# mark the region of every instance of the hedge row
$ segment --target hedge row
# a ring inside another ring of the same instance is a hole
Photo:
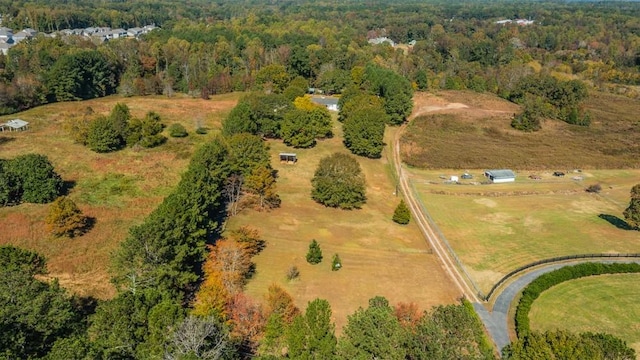
[[[596,263],[585,263],[572,266],[568,266],[542,275],[530,283],[523,291],[522,296],[516,309],[515,320],[516,333],[520,339],[530,333],[529,313],[534,300],[538,298],[542,292],[556,285],[566,281],[594,275],[628,273],[640,273],[640,264],[636,263],[614,263],[610,264]]]

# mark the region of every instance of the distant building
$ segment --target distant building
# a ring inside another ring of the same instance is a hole
[[[387,43],[391,45],[393,48],[396,45],[394,41],[386,37],[379,37],[377,38],[373,38],[368,40],[368,43],[373,45],[377,45],[385,43]]]
[[[505,169],[498,170],[487,170],[483,173],[491,182],[496,183],[514,182],[516,177],[515,173],[511,170]]]
[[[15,119],[5,122],[7,123],[0,124],[0,131],[4,132],[5,131],[22,131],[28,129],[28,125],[29,123],[23,120],[19,119]]]
[[[328,110],[333,111],[339,111],[338,102],[338,98],[333,97],[317,96],[311,96],[311,101],[315,103],[320,105],[324,105]]]

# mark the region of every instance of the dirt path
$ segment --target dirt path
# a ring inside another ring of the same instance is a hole
[[[461,295],[473,302],[479,302],[479,300],[456,265],[452,255],[448,252],[446,247],[434,231],[425,216],[421,208],[419,200],[416,199],[411,189],[407,175],[402,166],[402,162],[400,156],[400,137],[407,125],[403,125],[395,135],[393,153],[393,160],[399,181],[400,188],[422,233],[430,246],[440,259],[445,270],[460,291]]]

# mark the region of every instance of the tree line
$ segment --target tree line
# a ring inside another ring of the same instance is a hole
[[[48,102],[104,96],[118,91],[126,95],[189,93],[198,96],[256,89],[266,86],[282,87],[290,79],[302,77],[310,86],[340,93],[348,89],[350,72],[355,68],[373,62],[402,76],[416,89],[467,89],[492,92],[508,98],[525,77],[535,73],[586,82],[587,86],[637,97],[639,93],[628,86],[640,83],[638,46],[640,33],[640,7],[633,2],[601,3],[547,3],[505,2],[461,3],[431,2],[422,4],[378,2],[366,5],[355,2],[304,2],[271,4],[254,1],[226,3],[192,2],[188,5],[167,3],[160,0],[138,4],[78,2],[59,4],[53,14],[66,11],[92,13],[107,12],[112,19],[107,21],[96,15],[93,25],[130,26],[153,20],[144,13],[152,12],[160,18],[156,23],[163,27],[140,39],[119,39],[99,44],[80,38],[38,38],[12,46],[7,56],[0,56],[0,112],[10,113]],[[43,3],[32,2],[28,4],[7,0],[6,26],[30,26],[46,32],[38,20],[47,18],[39,12],[51,10]],[[580,106],[570,106],[560,112],[561,118],[573,123],[586,123]],[[384,36],[404,44],[415,41],[406,51],[386,45],[369,45],[366,39]],[[526,26],[495,24],[496,20],[515,17],[532,18],[535,24]],[[138,19],[121,21],[133,14],[141,14]],[[269,74],[273,69],[285,69],[284,73]],[[86,24],[78,22],[69,25],[80,27]],[[561,92],[564,84],[556,84]]]

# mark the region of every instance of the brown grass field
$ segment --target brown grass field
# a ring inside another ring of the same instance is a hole
[[[368,299],[377,295],[386,296],[392,304],[399,302],[415,302],[423,311],[434,305],[453,303],[459,294],[444,272],[437,258],[432,255],[416,224],[402,226],[391,222],[391,216],[400,199],[394,196],[395,189],[386,157],[375,160],[358,158],[366,177],[368,202],[360,209],[351,211],[328,208],[311,201],[311,179],[320,159],[336,151],[347,152],[342,144],[340,131],[336,125],[334,138],[320,141],[314,149],[292,149],[277,141],[271,142],[272,163],[279,173],[278,190],[283,206],[268,213],[244,211],[229,221],[230,230],[248,223],[258,228],[267,241],[267,248],[255,258],[257,273],[247,286],[247,292],[255,298],[262,299],[271,283],[280,284],[292,294],[298,306],[305,309],[307,302],[319,297],[327,299],[331,303],[338,332],[346,322],[347,316],[360,307],[366,307]],[[319,265],[309,265],[305,259],[309,244],[315,238],[320,244],[324,258]],[[298,153],[299,162],[294,165],[279,163],[277,154],[282,151]],[[339,253],[344,267],[335,273],[330,270],[333,253]],[[289,266],[297,266],[301,274],[299,279],[288,281],[285,276]]]
[[[96,226],[84,236],[73,239],[56,239],[47,234],[43,220],[47,211],[47,205],[24,204],[0,209],[1,244],[13,244],[40,252],[48,257],[50,276],[59,278],[62,285],[79,294],[107,298],[114,294],[107,269],[110,252],[126,237],[129,228],[143,220],[175,186],[195,147],[213,136],[240,95],[217,96],[209,100],[158,97],[124,98],[117,96],[82,102],[53,104],[10,116],[2,117],[0,121],[18,117],[31,122],[31,130],[21,133],[1,134],[0,158],[10,158],[30,152],[46,153],[64,180],[76,183],[69,193],[86,215],[96,218]],[[347,211],[326,208],[312,201],[310,180],[321,157],[336,151],[347,151],[342,144],[341,133],[336,122],[336,137],[321,141],[314,149],[300,150],[287,148],[279,141],[270,141],[273,166],[279,171],[278,187],[283,207],[269,212],[244,211],[228,221],[227,230],[248,224],[256,227],[267,241],[267,248],[255,258],[257,273],[247,286],[247,293],[262,300],[270,284],[279,283],[291,292],[299,306],[305,308],[308,301],[320,297],[330,300],[338,330],[346,323],[346,317],[376,295],[384,295],[392,302],[415,302],[423,310],[435,305],[454,302],[459,295],[445,274],[437,258],[431,254],[417,227],[413,224],[401,227],[390,220],[399,199],[393,195],[395,187],[386,158],[375,160],[359,158],[367,179],[368,202],[361,210]],[[126,102],[135,116],[143,116],[148,111],[158,111],[166,124],[181,122],[191,134],[185,139],[169,139],[168,143],[154,149],[137,151],[127,149],[109,154],[97,154],[73,142],[63,128],[64,119],[80,116],[88,105],[98,114],[107,114],[116,102]],[[324,251],[324,261],[315,267],[306,263],[305,258],[309,242],[316,238]],[[299,160],[297,165],[279,164],[279,151],[297,151]],[[299,267],[301,274],[299,279],[289,282],[284,275],[291,264]],[[331,256],[340,253],[344,266],[338,273],[330,270]],[[194,134],[196,122],[212,130],[206,136]]]
[[[590,127],[577,126],[554,120],[546,120],[538,132],[526,133],[511,129],[510,122],[513,114],[519,111],[519,106],[491,95],[457,91],[445,91],[436,95],[420,93],[415,96],[416,108],[414,112],[417,116],[403,136],[402,143],[402,159],[408,164],[419,168],[444,169],[458,169],[507,168],[534,170],[555,169],[611,169],[640,167],[640,121],[637,116],[640,111],[640,101],[610,94],[592,93],[584,105],[592,115],[592,123]]]
[[[18,117],[30,122],[30,130],[18,133],[1,133],[0,138],[0,158],[12,158],[20,154],[39,153],[47,155],[57,171],[65,181],[75,183],[69,195],[85,214],[96,219],[95,227],[86,235],[74,239],[52,238],[46,231],[44,221],[49,205],[24,204],[17,206],[0,208],[0,244],[12,244],[37,251],[47,256],[50,276],[59,278],[62,285],[79,294],[105,298],[112,296],[115,291],[110,284],[107,269],[110,253],[127,235],[129,227],[140,222],[155,208],[177,183],[195,147],[212,136],[220,126],[220,122],[235,104],[239,94],[214,97],[210,100],[186,98],[146,97],[125,98],[116,96],[80,102],[57,103],[29,110],[22,113],[1,117],[0,121]],[[72,141],[63,128],[65,119],[80,116],[88,106],[97,114],[107,114],[117,102],[127,103],[134,117],[142,117],[150,110],[160,114],[165,124],[182,123],[190,134],[186,139],[169,138],[167,143],[158,148],[138,151],[127,149],[108,154],[98,154]],[[196,124],[212,129],[208,135],[195,134]]]

